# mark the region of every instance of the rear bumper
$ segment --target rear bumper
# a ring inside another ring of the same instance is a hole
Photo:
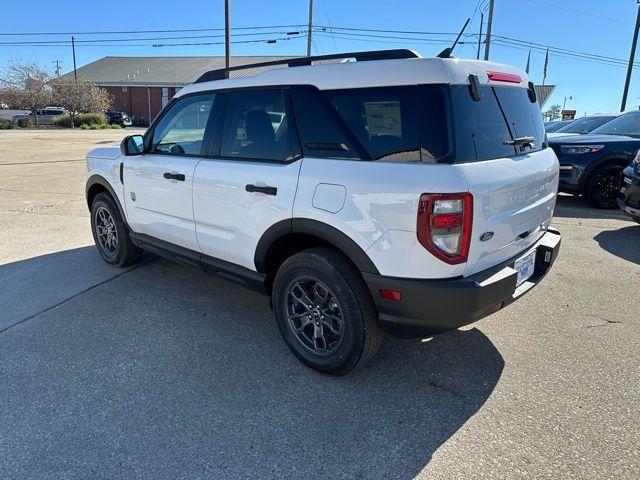
[[[399,278],[363,273],[363,277],[377,306],[381,326],[389,335],[406,338],[419,338],[451,330],[478,321],[519,298],[539,282],[551,268],[559,252],[561,236],[558,231],[549,229],[538,242],[529,249],[536,249],[535,269],[531,278],[516,288],[517,272],[513,267],[516,260],[522,256],[525,252],[496,266],[468,277],[439,280],[411,279]],[[381,298],[380,289],[387,289],[401,292],[401,300],[395,301]]]

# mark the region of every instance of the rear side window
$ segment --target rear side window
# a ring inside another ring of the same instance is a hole
[[[373,161],[380,159],[395,161],[420,161],[420,142],[418,114],[419,110],[417,87],[384,87],[358,89],[323,91],[324,94]]]
[[[307,86],[292,86],[293,102],[303,150],[305,156],[327,158],[358,159],[359,155],[353,143],[349,138],[349,133],[344,125],[340,125],[336,120],[336,116],[329,105],[316,88]]]
[[[295,141],[295,128],[292,116],[289,111],[288,90],[278,89],[241,90],[229,93],[221,144],[221,156],[225,157],[264,160],[284,161],[295,157],[298,153],[297,139]]]

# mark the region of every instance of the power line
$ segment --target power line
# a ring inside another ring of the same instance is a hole
[[[218,38],[225,37],[224,33],[216,35],[179,36],[173,37],[151,37],[115,39],[102,39],[80,40],[75,40],[75,44],[86,44],[106,42],[121,42],[144,41],[171,40],[193,39],[212,38]],[[47,45],[52,45],[56,44],[65,45],[69,45],[71,41],[65,40],[40,40],[38,41],[12,41],[0,42],[0,45],[38,45],[42,44]],[[234,34],[235,37],[248,36],[273,35],[291,35],[301,33],[298,31],[294,32],[278,31],[268,31],[264,32],[242,33]]]
[[[575,14],[586,16],[623,24],[629,25],[633,25],[633,23],[628,22],[621,20],[603,16],[582,11],[568,8],[543,1],[539,0],[525,0],[531,3],[534,3],[561,10]]]
[[[0,32],[0,36],[43,36],[47,35],[51,36],[56,35],[62,36],[75,35],[93,35],[106,34],[110,35],[121,34],[163,33],[177,33],[196,32],[219,31],[225,31],[224,27],[220,28],[183,29],[138,30],[118,31],[62,32]],[[277,28],[287,28],[304,27],[307,25],[301,24],[292,24],[290,25],[251,26],[241,27],[234,27],[230,30],[251,30]]]

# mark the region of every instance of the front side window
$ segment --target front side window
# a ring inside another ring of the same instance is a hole
[[[151,152],[174,155],[202,155],[206,127],[212,110],[215,94],[211,93],[186,97],[176,102],[160,120],[154,130]]]
[[[382,159],[396,161],[420,161],[419,109],[417,87],[382,87],[380,88],[370,88],[326,91],[322,92],[337,111],[341,118],[373,160]]]
[[[298,155],[298,150],[293,121],[288,104],[288,91],[277,89],[242,90],[229,93],[222,136],[221,149],[221,157],[283,161],[291,159]]]

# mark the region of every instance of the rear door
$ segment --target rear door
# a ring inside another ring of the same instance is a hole
[[[556,156],[551,149],[546,147],[543,123],[538,102],[531,102],[526,89],[521,86],[487,85],[480,87],[481,99],[475,102],[471,97],[468,86],[451,86],[456,138],[456,154],[458,166],[463,172],[474,199],[474,215],[472,239],[465,275],[475,273],[523,252],[539,239],[551,222],[555,203],[558,184],[558,165]],[[512,145],[513,141],[531,136],[531,142],[525,145]]]
[[[257,244],[263,233],[271,226],[279,221],[291,218],[300,167],[302,163],[294,118],[292,112],[289,88],[270,88],[245,89],[228,92],[220,143],[214,145],[212,152],[213,156],[202,161],[196,166],[193,193],[193,204],[197,239],[203,254],[255,270],[254,255]]]
[[[128,220],[134,232],[145,234],[193,250],[198,251],[193,214],[193,181],[195,168],[207,151],[208,143],[209,121],[216,95],[212,93],[204,93],[184,97],[179,100],[165,113],[148,133],[152,137],[148,143],[148,153],[136,156],[125,157],[124,172],[125,202]]]

